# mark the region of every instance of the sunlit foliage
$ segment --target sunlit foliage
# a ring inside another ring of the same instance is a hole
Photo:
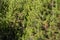
[[[60,3],[60,0],[0,0],[0,40],[60,40],[60,5],[59,7]]]

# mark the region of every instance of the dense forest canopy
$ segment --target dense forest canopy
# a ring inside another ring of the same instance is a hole
[[[60,40],[60,0],[0,0],[0,40]]]

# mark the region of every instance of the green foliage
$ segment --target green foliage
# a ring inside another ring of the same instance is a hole
[[[60,8],[59,4],[60,4],[59,0],[0,0],[0,40],[60,40],[60,31],[59,33],[60,29]]]

